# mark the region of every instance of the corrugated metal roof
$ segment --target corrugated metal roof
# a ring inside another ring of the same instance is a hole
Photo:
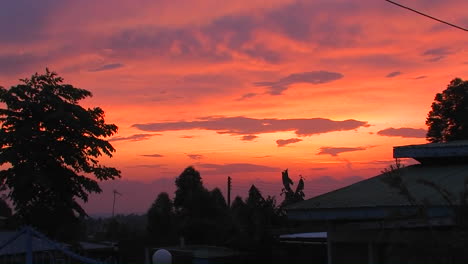
[[[392,187],[386,182],[393,176],[389,174],[380,174],[380,175],[364,180],[340,189],[291,205],[286,210],[298,210],[344,208],[365,207],[398,206],[408,206],[412,205],[405,195],[400,194],[398,189]],[[446,190],[452,194],[454,204],[460,204],[460,193],[464,191],[465,180],[468,176],[468,164],[450,165],[437,165],[431,166],[418,164],[401,169],[398,173],[411,194],[419,204],[425,203],[434,206],[443,206],[448,204],[439,192],[432,187],[422,184],[420,180],[430,181]]]
[[[5,255],[22,254],[26,253],[26,245],[27,237],[24,233],[15,240],[0,250],[0,256]],[[32,251],[36,252],[39,251],[51,251],[56,249],[46,242],[32,235]],[[2,231],[0,234],[0,245],[4,244],[8,240],[17,234],[17,232],[11,231]]]
[[[438,161],[438,162],[453,163],[455,162],[462,163],[468,159],[468,140],[461,140],[463,141],[458,141],[439,143],[435,143],[415,145],[399,146],[393,148],[393,156],[396,158],[413,158],[423,163],[426,162],[434,163]]]

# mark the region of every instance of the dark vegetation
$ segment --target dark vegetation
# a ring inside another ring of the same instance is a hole
[[[87,233],[93,239],[99,241],[105,240],[119,242],[119,246],[122,250],[122,259],[128,263],[133,260],[143,261],[144,247],[178,246],[183,238],[185,245],[202,245],[223,246],[233,248],[260,259],[265,260],[270,259],[272,254],[271,250],[276,241],[273,231],[288,225],[282,206],[278,206],[275,197],[268,196],[264,197],[259,189],[255,185],[251,186],[245,199],[238,196],[234,198],[231,207],[228,206],[222,192],[217,187],[210,191],[204,187],[200,173],[192,167],[188,167],[174,180],[177,188],[173,200],[168,193],[163,192],[158,194],[155,200],[145,215],[118,215],[114,218],[100,219],[87,219]],[[298,196],[287,196],[281,204],[290,204],[289,199],[304,199],[297,191]],[[283,178],[290,186],[292,182],[286,169],[283,173]],[[303,179],[296,190],[302,190],[304,186]]]
[[[457,140],[468,140],[468,81],[465,81],[459,78],[455,78],[450,83],[446,89],[441,93],[437,93],[432,105],[432,109],[428,114],[426,125],[428,126],[427,139],[430,142],[447,142]]]
[[[32,225],[56,239],[73,242],[79,235],[80,219],[87,216],[77,200],[87,202],[89,193],[101,193],[97,180],[110,180],[121,176],[117,169],[100,165],[98,158],[103,155],[111,156],[115,150],[110,143],[103,139],[116,133],[118,127],[113,124],[105,124],[104,111],[98,107],[86,109],[78,105],[79,101],[92,95],[89,91],[64,84],[62,78],[47,69],[44,75],[35,74],[29,79],[22,79],[20,84],[7,89],[0,87],[0,101],[4,108],[0,108],[0,165],[4,166],[0,173],[0,186],[4,187],[9,198],[12,202],[15,210],[14,219],[19,224]]]
[[[63,241],[76,241],[82,239],[118,242],[120,258],[125,263],[132,261],[142,262],[144,247],[176,245],[183,239],[186,244],[201,244],[225,246],[248,252],[253,252],[264,261],[271,257],[271,249],[275,242],[273,230],[291,225],[286,220],[283,208],[290,204],[304,200],[304,180],[300,177],[296,189],[292,188],[293,183],[286,169],[282,174],[284,200],[278,205],[275,197],[264,197],[259,189],[252,184],[245,199],[238,196],[233,199],[232,205],[228,206],[220,189],[207,190],[204,186],[200,173],[192,167],[188,167],[175,179],[176,189],[173,200],[169,193],[159,193],[145,215],[118,215],[112,218],[102,219],[90,219],[77,200],[87,202],[89,193],[101,193],[98,181],[115,179],[121,175],[117,169],[100,165],[98,158],[103,155],[111,156],[115,150],[105,138],[117,133],[117,125],[105,123],[103,110],[98,107],[85,109],[78,104],[81,100],[91,96],[91,92],[63,83],[63,79],[47,69],[44,75],[35,74],[29,79],[23,79],[19,85],[6,89],[0,86],[0,101],[4,108],[0,109],[0,190],[0,216],[7,219],[7,226],[11,228],[26,224],[31,225],[55,239]],[[426,139],[431,142],[446,142],[454,140],[468,139],[468,82],[460,79],[453,79],[445,91],[436,95],[426,122],[429,128]],[[453,246],[459,248],[468,243],[468,228],[466,222],[468,218],[467,191],[462,194],[463,207],[457,209],[456,220],[459,225],[460,239],[454,241]],[[388,183],[397,189],[413,203],[414,199],[397,174],[402,166],[398,163],[384,172],[393,175]],[[434,187],[442,195],[448,196],[442,188],[427,182],[423,184]],[[14,211],[10,207],[6,200],[11,201]],[[420,210],[424,215],[424,206]]]

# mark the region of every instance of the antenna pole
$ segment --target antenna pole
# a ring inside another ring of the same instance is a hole
[[[227,198],[228,208],[230,208],[231,204],[231,178],[232,177],[228,176],[227,187]]]
[[[115,206],[116,191],[115,189],[113,192],[113,199],[112,214],[112,218],[114,218]]]

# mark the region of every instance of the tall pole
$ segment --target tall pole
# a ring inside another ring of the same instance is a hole
[[[227,189],[227,196],[228,208],[230,208],[231,204],[231,178],[232,177],[228,176]]]
[[[118,191],[114,189],[113,192],[113,199],[112,214],[112,218],[114,218],[115,208],[115,206],[116,194],[121,195],[122,195],[122,194],[118,192]]]

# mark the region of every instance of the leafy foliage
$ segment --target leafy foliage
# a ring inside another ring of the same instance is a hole
[[[147,213],[148,223],[147,228],[150,241],[157,244],[162,244],[166,243],[173,242],[175,239],[173,235],[175,230],[175,226],[174,221],[175,219],[173,203],[168,194],[162,191],[157,197],[155,201],[151,206]]]
[[[437,93],[432,105],[432,109],[429,113],[425,124],[428,125],[427,139],[431,142],[445,142],[457,140],[464,140],[468,139],[468,81],[463,81],[462,79],[456,78],[450,82],[446,90],[441,93]]]
[[[281,195],[285,194],[285,198],[281,205],[281,207],[283,207],[296,202],[303,201],[305,196],[304,191],[303,193],[304,187],[304,181],[302,177],[303,176],[301,176],[295,191],[293,191],[291,187],[291,185],[295,184],[293,182],[289,177],[288,173],[288,169],[286,169],[286,170],[282,172],[282,177],[283,187]]]
[[[96,180],[88,176],[93,175],[99,180],[109,180],[120,176],[120,172],[114,168],[101,165],[97,159],[103,155],[111,156],[115,150],[110,143],[103,139],[116,133],[118,127],[113,124],[105,124],[104,111],[98,107],[86,109],[77,104],[83,99],[92,95],[89,91],[63,83],[63,79],[47,69],[44,75],[35,74],[29,79],[22,79],[20,84],[7,89],[0,87],[0,100],[6,108],[0,109],[0,165],[7,165],[0,173],[0,184],[8,186],[8,196],[12,200],[18,217],[26,224],[33,224],[54,237],[70,227],[60,226],[76,222],[78,216],[87,216],[77,199],[87,202],[89,193],[97,193],[102,192]]]

